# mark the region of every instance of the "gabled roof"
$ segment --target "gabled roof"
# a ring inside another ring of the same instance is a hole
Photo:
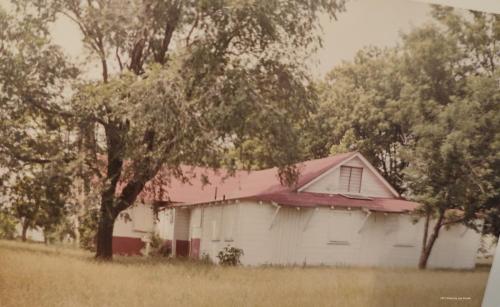
[[[232,176],[228,176],[227,171],[216,171],[206,168],[184,166],[182,170],[189,177],[194,177],[189,183],[183,183],[182,181],[173,179],[164,189],[168,194],[168,198],[161,200],[170,202],[193,204],[211,202],[218,200],[238,199],[251,196],[290,191],[295,191],[328,170],[334,167],[355,154],[354,152],[350,152],[321,159],[312,160],[303,162],[297,164],[300,174],[296,185],[292,187],[283,186],[280,182],[276,168],[267,169],[256,171],[238,171]],[[203,175],[210,183],[204,185],[200,179]]]
[[[377,178],[394,196],[399,198],[400,195],[391,185],[380,173],[362,154],[358,152],[354,152],[353,154],[344,160],[339,164],[343,164],[355,158],[359,158],[362,162]],[[336,165],[325,172],[319,176],[318,176],[309,182],[298,189],[298,191],[304,191],[308,187],[317,181],[340,166],[341,165]]]
[[[361,207],[376,211],[395,212],[401,212],[413,210],[418,204],[401,199],[377,198],[363,199],[354,199],[335,194],[331,196],[327,194],[304,192],[300,192],[302,188],[332,169],[337,167],[356,156],[361,156],[356,151],[319,159],[302,162],[297,164],[300,174],[296,185],[292,187],[283,186],[280,182],[277,172],[277,168],[273,168],[256,171],[238,171],[232,176],[228,176],[227,172],[198,167],[183,166],[183,172],[193,179],[188,183],[173,179],[168,185],[162,188],[169,193],[161,199],[154,200],[168,202],[175,206],[197,205],[201,204],[240,199],[250,199],[264,201],[271,201],[282,205],[299,207],[330,206]],[[203,175],[210,183],[204,185],[200,179]]]

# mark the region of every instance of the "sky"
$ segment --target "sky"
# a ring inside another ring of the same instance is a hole
[[[500,0],[348,0],[345,12],[339,14],[337,20],[331,20],[327,17],[321,18],[321,23],[323,30],[323,48],[313,55],[308,65],[313,76],[319,79],[343,60],[351,60],[358,50],[368,45],[373,45],[381,47],[388,46],[393,46],[398,43],[401,31],[406,32],[431,20],[429,16],[430,3],[456,3],[459,7],[468,8],[478,8],[478,3],[494,12],[500,12]],[[51,30],[54,37],[54,41],[62,46],[69,56],[81,62],[86,62],[78,27],[66,19],[62,19],[53,25]],[[99,74],[98,64],[90,64],[86,76],[98,78]],[[9,1],[7,0],[0,0],[1,5]]]
[[[430,21],[429,13],[431,5],[408,0],[352,0],[347,3],[345,12],[338,15],[338,20],[330,21],[327,17],[322,18],[321,22],[324,32],[323,37],[324,43],[323,48],[319,51],[310,65],[312,73],[317,77],[321,77],[342,61],[352,59],[356,52],[365,46],[372,45],[381,47],[388,46],[393,46],[399,41],[400,31],[407,31],[414,27]]]

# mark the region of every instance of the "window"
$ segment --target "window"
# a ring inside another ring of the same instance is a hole
[[[212,220],[212,235],[211,237],[212,241],[219,241],[220,236],[219,225],[218,225],[216,220]]]
[[[353,238],[355,224],[351,215],[351,214],[346,212],[332,211],[329,218],[328,240],[328,244],[339,245],[350,245]]]
[[[224,206],[223,211],[223,219],[224,237],[224,241],[229,242],[233,241],[234,228],[235,224],[234,222],[236,210],[235,211],[236,207],[233,205],[227,205],[229,206]]]
[[[395,214],[387,214],[389,215],[384,215],[384,220],[383,218],[384,226],[384,231],[385,235],[398,232],[399,224],[398,216]]]
[[[340,171],[340,190],[344,192],[349,192],[360,193],[361,189],[361,181],[363,169],[364,168],[345,166],[341,166]]]
[[[134,206],[132,210],[133,210],[133,227],[135,231],[148,232],[153,230],[154,218],[152,210],[150,206],[143,204],[139,203]]]
[[[416,236],[417,232],[416,226],[408,219],[406,219],[402,216],[398,216],[398,228],[396,232],[396,240],[394,246],[397,247],[414,247],[417,240]]]
[[[217,206],[212,209],[212,213],[211,230],[211,237],[212,241],[219,241],[221,236],[221,226],[223,218],[223,213],[222,208],[221,206]]]

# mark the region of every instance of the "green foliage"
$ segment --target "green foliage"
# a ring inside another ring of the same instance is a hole
[[[66,150],[68,143],[67,127],[71,124],[64,115],[63,94],[68,85],[67,81],[73,79],[78,73],[75,67],[69,64],[60,47],[51,43],[48,28],[51,18],[39,12],[27,13],[20,8],[16,15],[9,15],[0,8],[0,89],[0,140],[0,163],[13,169],[27,163],[44,163],[52,161],[62,161],[68,159],[70,153]]]
[[[80,247],[87,250],[95,251],[96,247],[96,238],[99,215],[99,211],[98,208],[89,208],[84,211],[84,213],[79,219],[79,225],[78,229],[80,236],[79,241],[80,239]]]
[[[319,84],[320,100],[319,108],[313,115],[308,127],[303,134],[303,141],[311,158],[317,158],[348,151],[360,151],[379,169],[387,180],[400,192],[405,191],[403,169],[407,166],[407,162],[402,160],[399,152],[400,148],[407,144],[410,135],[408,117],[404,109],[400,98],[404,83],[401,77],[400,66],[400,57],[398,49],[383,49],[371,47],[359,51],[352,62],[345,62],[332,70],[328,75],[325,81]]]
[[[14,14],[9,14],[0,7],[0,89],[0,165],[4,191],[12,213],[18,221],[22,223],[24,229],[41,227],[47,237],[60,229],[68,210],[65,201],[69,193],[69,174],[73,170],[65,164],[75,156],[71,150],[73,143],[71,133],[73,123],[68,117],[63,93],[68,90],[69,82],[77,76],[78,71],[73,65],[69,64],[60,47],[51,42],[49,27],[54,18],[39,11],[33,11],[24,6],[18,6]]]
[[[408,69],[410,85],[405,88],[405,99],[412,103],[412,110],[417,116],[412,128],[413,139],[410,150],[406,149],[405,158],[409,162],[409,166],[405,171],[413,197],[424,204],[427,211],[438,216],[444,215],[451,210],[458,209],[461,213],[459,217],[444,218],[443,224],[462,222],[476,229],[475,221],[479,212],[484,212],[491,200],[497,198],[499,192],[498,177],[500,156],[498,155],[500,134],[500,98],[498,88],[498,81],[500,76],[496,70],[486,70],[491,66],[471,65],[477,61],[477,54],[471,51],[483,48],[486,53],[489,46],[478,46],[484,40],[474,41],[474,46],[464,45],[464,41],[456,35],[446,35],[436,28],[427,27],[414,32],[405,37],[408,68],[416,62],[421,69]],[[449,12],[446,19],[442,11],[440,16],[446,20],[450,18],[465,25],[470,25],[465,19],[461,19]],[[482,32],[465,34],[480,37],[485,35],[494,36],[499,34],[485,30]],[[500,25],[500,21],[486,16],[493,27]],[[492,59],[494,64],[500,63],[498,55]],[[478,22],[477,13],[472,22]],[[492,206],[499,207],[498,202]]]
[[[39,226],[46,234],[52,233],[65,222],[69,204],[67,201],[71,186],[71,182],[68,176],[59,168],[45,166],[43,167],[27,169],[22,173],[18,173],[12,179],[12,183],[6,186],[7,194],[7,201],[12,214],[22,226],[25,229],[34,229]]]
[[[240,264],[240,257],[244,255],[244,254],[243,250],[235,247],[227,246],[226,245],[217,255],[218,260],[219,258],[219,263],[220,265],[231,266],[235,266]]]
[[[3,239],[14,239],[16,234],[16,221],[10,213],[6,209],[0,208],[0,238]]]
[[[210,257],[209,254],[205,253],[202,253],[201,257],[200,255],[200,259],[199,262],[203,265],[213,265],[214,263]]]
[[[164,240],[156,233],[152,233],[150,239],[150,244],[151,250],[150,255],[155,256],[167,257],[171,255],[172,251],[170,247],[165,244],[165,240]]]

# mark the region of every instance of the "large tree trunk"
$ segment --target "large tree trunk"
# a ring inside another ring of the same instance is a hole
[[[73,243],[77,248],[80,247],[81,235],[79,227],[80,228],[79,218],[80,214],[78,214],[78,215],[74,217],[74,225],[75,233],[74,231],[75,236],[74,239],[74,243]]]
[[[101,208],[97,233],[96,256],[95,254],[96,259],[103,260],[111,260],[113,255],[112,248],[112,243],[114,223],[116,216],[112,214],[111,209],[106,205],[109,205],[109,201],[103,201],[101,204]]]
[[[114,223],[118,214],[131,206],[135,201],[142,190],[147,180],[143,178],[142,180],[134,179],[130,180],[125,186],[120,196],[116,199],[111,195],[113,195],[109,189],[103,192],[103,199],[101,203],[100,217],[97,235],[97,245],[96,258],[103,260],[112,260],[112,240]]]
[[[124,150],[122,130],[127,128],[114,127],[110,126],[106,127],[106,132],[108,149],[107,158],[108,160],[106,186],[103,190],[101,196],[101,202],[100,215],[97,236],[97,241],[96,258],[102,260],[112,260],[112,243],[114,222],[119,213],[127,209],[133,204],[144,187],[146,182],[155,176],[162,164],[156,163],[148,158],[144,159],[143,163],[137,163],[141,166],[133,169],[134,176],[124,185],[119,197],[116,197],[118,183],[121,179],[123,164],[122,154]],[[153,146],[154,133],[146,140]]]
[[[100,213],[97,233],[96,252],[95,259],[106,260],[112,260],[112,241],[114,222],[118,214],[115,209],[115,205],[116,189],[121,176],[123,164],[123,138],[120,130],[119,125],[109,124],[105,129],[107,140],[107,171],[106,175],[105,186],[101,194],[101,198]]]
[[[440,210],[437,221],[433,228],[432,234],[430,236],[427,241],[428,229],[430,221],[431,215],[427,215],[425,224],[424,237],[423,243],[422,250],[419,261],[419,266],[418,264],[419,269],[426,269],[430,255],[431,255],[432,249],[439,235],[440,230],[443,224],[444,216],[444,210]]]
[[[27,233],[28,227],[29,225],[27,221],[23,221],[22,228],[22,232],[21,237],[23,242],[25,242],[27,239]]]

